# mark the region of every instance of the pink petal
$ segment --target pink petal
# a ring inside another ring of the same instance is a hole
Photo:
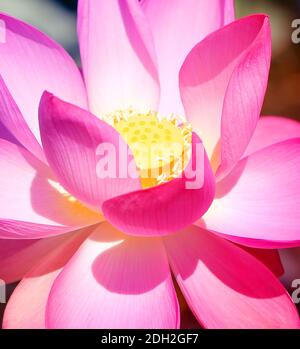
[[[228,173],[243,154],[255,129],[260,112],[267,83],[271,53],[271,43],[269,19],[263,15],[254,15],[236,21],[210,35],[201,42],[191,51],[181,69],[180,76],[180,90],[188,120],[193,124],[194,130],[200,134],[210,157],[220,157],[217,162],[221,161],[218,173],[219,178]],[[219,156],[217,144],[220,140],[221,151]]]
[[[4,140],[0,140],[0,190],[1,194],[0,199],[1,212],[0,225],[0,239],[18,239],[31,238],[35,239],[45,236],[53,235],[78,229],[82,227],[90,225],[102,220],[102,216],[87,209],[77,202],[71,201],[64,195],[57,190],[54,185],[56,181],[48,167],[38,160],[25,149]]]
[[[215,200],[209,210],[203,218],[205,226],[210,230],[223,234],[233,241],[250,246],[264,248],[275,248],[295,246],[300,243],[300,218],[299,211],[300,197],[299,193],[300,183],[300,138],[275,144],[261,150],[240,161],[228,177],[218,183]],[[204,223],[200,221],[200,225]]]
[[[45,153],[48,161],[51,167],[59,179],[60,183],[73,195],[80,200],[99,210],[103,201],[130,191],[139,189],[141,186],[138,176],[135,174],[136,179],[126,175],[127,179],[121,177],[119,166],[120,158],[128,154],[128,161],[132,160],[132,156],[127,146],[118,133],[110,126],[86,111],[62,101],[50,94],[45,93],[42,98],[40,108],[40,127],[42,140]],[[111,177],[102,178],[97,171],[98,162],[101,158],[98,154],[99,147],[106,144],[112,146],[116,159],[116,173],[112,173]]]
[[[184,228],[199,219],[208,209],[214,197],[215,189],[215,180],[207,157],[201,141],[195,133],[193,136],[192,157],[184,173],[184,175],[171,181],[152,188],[141,190],[123,195],[104,202],[102,207],[105,217],[120,230],[133,235],[142,235],[147,236],[164,235]],[[191,173],[196,168],[196,176]]]
[[[13,135],[7,129],[0,120],[0,138],[8,141],[12,143],[19,144],[19,143]]]
[[[72,102],[79,106],[83,107],[87,106],[85,88],[80,74],[76,65],[68,54],[57,44],[45,35],[34,28],[18,20],[4,14],[0,14],[0,20],[5,24],[5,42],[0,44],[0,73],[3,79],[0,82],[0,119],[7,128],[20,142],[37,156],[42,154],[35,137],[39,140],[38,109],[38,105],[41,97],[44,90],[49,90],[68,102]]]
[[[8,90],[6,85],[1,76],[0,77],[0,112],[1,124],[4,126],[11,136],[8,138],[6,137],[4,138],[15,143],[21,144],[25,145],[27,149],[41,160],[45,162],[43,151],[40,145],[23,117],[21,112],[9,91]]]
[[[46,254],[26,276],[18,285],[10,298],[5,310],[3,325],[4,329],[45,329],[45,315],[47,302],[51,288],[56,278],[68,261],[91,232],[93,228],[83,230],[79,234],[78,232],[65,236],[60,245],[51,252]]]
[[[270,249],[252,248],[245,246],[241,245],[237,245],[246,251],[260,261],[271,271],[272,271],[275,276],[279,277],[283,275],[284,271],[283,265],[282,265],[280,257],[279,252],[278,250]]]
[[[247,156],[270,145],[283,141],[294,138],[300,138],[300,123],[294,120],[284,117],[270,116],[265,117],[261,117],[258,122],[257,126],[249,144],[244,155]]]
[[[234,6],[232,0],[212,0],[208,1],[190,0],[162,0],[164,1],[143,0],[142,4],[152,29],[156,49],[158,58],[161,87],[161,102],[160,109],[162,113],[167,114],[174,112],[184,116],[184,112],[178,88],[178,76],[180,68],[191,49],[207,35],[234,20]]]
[[[139,109],[157,109],[159,94],[159,86],[157,69],[151,33],[148,27],[147,22],[138,2],[134,0],[112,1],[102,0],[80,1],[78,9],[78,28],[82,62],[84,75],[88,93],[91,112],[99,116],[117,110],[132,107]]]
[[[159,239],[140,239],[127,237],[113,229],[108,223],[102,223],[97,230],[83,245],[66,266],[54,283],[50,293],[46,316],[46,324],[48,328],[178,328],[179,324],[179,313],[178,304],[167,260],[163,246]]]
[[[181,289],[190,307],[201,324],[208,328],[240,328],[244,329],[253,328],[267,329],[272,328],[299,328],[299,317],[296,309],[291,299],[284,288],[277,279],[264,265],[249,254],[235,245],[206,231],[196,227],[192,227],[176,235],[171,236],[165,239],[165,243],[173,271]]]
[[[4,280],[8,284],[21,280],[26,273],[33,268],[34,265],[38,263],[44,256],[46,254],[57,248],[62,243],[66,240],[69,235],[66,234],[37,240],[34,239],[26,240],[16,240],[6,239],[0,240],[0,258],[1,262],[0,267],[0,279]]]

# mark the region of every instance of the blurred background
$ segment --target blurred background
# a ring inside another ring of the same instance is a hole
[[[254,13],[265,13],[270,16],[272,29],[273,51],[272,64],[269,83],[262,114],[265,115],[280,115],[295,119],[300,120],[300,44],[293,43],[291,37],[293,31],[292,24],[294,19],[300,18],[300,0],[250,0],[236,0],[236,16],[239,18]],[[32,24],[49,35],[57,41],[79,62],[79,55],[76,34],[76,16],[77,0],[0,0],[0,11],[5,12]],[[183,327],[193,328],[198,326],[190,312],[186,311],[182,319]],[[7,290],[8,297],[16,285],[10,285]],[[0,323],[4,306],[0,304]]]
[[[300,43],[296,44],[292,42],[291,37],[293,30],[291,24],[293,20],[300,17],[300,0],[274,0],[270,1],[266,0],[236,0],[236,14],[238,18],[253,13],[265,13],[269,15],[271,20],[273,40],[273,59],[268,89],[263,109],[263,115],[281,115],[300,120],[300,100],[299,96],[300,88]],[[6,12],[24,20],[34,25],[51,36],[69,51],[70,54],[78,61],[79,59],[76,32],[76,14],[77,0],[0,0],[0,11]]]

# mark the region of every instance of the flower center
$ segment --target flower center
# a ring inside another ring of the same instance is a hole
[[[151,187],[166,182],[179,176],[185,168],[190,157],[192,131],[190,125],[184,122],[180,124],[177,118],[173,116],[160,118],[158,113],[152,111],[143,113],[131,109],[123,111],[119,111],[105,117],[104,120],[113,126],[121,135],[128,145],[131,150],[140,173],[141,182],[143,188]]]

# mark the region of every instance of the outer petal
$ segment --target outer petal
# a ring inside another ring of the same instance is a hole
[[[216,198],[207,214],[203,217],[205,226],[210,230],[223,234],[233,241],[251,246],[274,248],[293,246],[300,243],[300,216],[298,207],[300,203],[299,189],[300,185],[299,171],[300,167],[300,138],[275,144],[255,153],[240,161],[230,175],[218,184]]]
[[[3,123],[0,122],[0,138],[16,144],[20,144],[19,143],[11,133],[7,129],[3,124]]]
[[[217,162],[222,161],[218,173],[221,177],[228,173],[243,154],[253,134],[260,112],[267,83],[271,53],[270,27],[268,18],[263,15],[255,15],[238,20],[215,32],[202,41],[191,51],[182,67],[180,74],[180,90],[187,116],[194,128],[202,137],[209,156],[218,156],[218,140],[221,144],[220,157]]]
[[[33,239],[29,240],[14,240],[8,239],[0,240],[0,279],[5,281],[8,284],[21,280],[26,273],[33,268],[34,265],[39,263],[44,256],[56,248],[66,240],[70,236],[67,234],[63,234],[63,235],[36,240]]]
[[[20,145],[20,144],[13,134],[11,133],[3,123],[0,119],[0,138],[8,141],[12,143]],[[8,103],[8,109],[10,106],[14,106],[15,105],[9,103],[13,103],[13,101],[11,97],[10,99],[6,99],[7,105]],[[37,144],[39,143],[35,141],[38,146],[37,153],[38,153],[42,156],[39,157],[43,157],[42,150],[40,146]],[[0,102],[4,95],[5,97],[5,90],[4,92],[2,88],[2,93],[0,93]],[[3,80],[0,76],[0,85],[2,84]],[[34,136],[33,138],[31,133],[31,137],[29,141],[30,141],[34,140]],[[21,127],[21,125],[18,125],[18,127]],[[28,128],[27,126],[27,130],[29,130]],[[26,132],[25,129],[24,132]]]
[[[72,102],[81,107],[86,107],[86,97],[84,85],[78,69],[72,59],[61,47],[46,36],[34,28],[18,20],[0,13],[0,20],[5,24],[5,42],[0,43],[0,75],[4,78],[0,82],[0,119],[19,141],[36,155],[40,156],[40,150],[35,139],[32,134],[32,132],[39,141],[38,112],[38,104],[44,90],[48,90],[54,93],[64,100]],[[15,101],[11,100],[11,95]]]
[[[102,223],[98,229],[84,244],[67,265],[54,283],[49,298],[46,316],[46,324],[48,328],[178,328],[179,324],[179,312],[176,294],[174,289],[166,255],[160,239],[145,239],[129,238],[116,231],[108,223]]]
[[[252,248],[246,246],[240,245],[238,247],[242,248],[264,264],[271,271],[272,271],[275,276],[279,277],[283,275],[284,271],[283,265],[282,265],[279,253],[279,251],[274,249],[270,249]]]
[[[257,126],[249,144],[244,155],[244,157],[249,155],[270,145],[278,143],[289,139],[296,138],[300,138],[300,123],[294,120],[283,117],[271,116],[261,117],[258,122]]]
[[[136,190],[141,187],[137,173],[132,179],[128,174],[127,164],[132,156],[128,147],[117,132],[110,126],[97,118],[88,112],[58,99],[52,95],[45,93],[42,98],[40,108],[40,127],[42,140],[45,153],[48,161],[51,167],[58,177],[61,184],[73,195],[80,200],[94,207],[99,209],[103,201],[112,197],[123,194],[129,191]],[[110,149],[105,149],[104,145],[109,145],[113,152],[113,157],[109,158],[110,163],[116,166],[115,171],[104,177],[101,173],[98,173],[98,161],[100,161],[100,148],[106,151]],[[122,157],[125,157],[126,172],[122,178],[121,170],[122,163],[120,162]]]
[[[263,329],[274,328],[299,328],[299,317],[296,309],[291,299],[284,288],[277,279],[264,265],[249,254],[235,245],[206,231],[196,227],[192,227],[187,230],[165,239],[165,243],[173,271],[190,307],[202,325],[208,328],[259,328]]]
[[[10,298],[5,310],[3,325],[4,329],[45,329],[45,314],[48,297],[54,281],[66,263],[76,251],[87,236],[91,233],[94,228],[90,228],[70,235],[65,235],[59,246],[44,256],[19,284]]]
[[[159,84],[151,33],[147,25],[146,19],[137,0],[114,0],[110,1],[104,0],[80,0],[78,11],[78,28],[83,70],[89,97],[90,110],[97,115],[101,115],[120,109],[131,107],[142,109],[148,108],[156,110],[159,96]]]
[[[102,209],[105,216],[109,221],[119,229],[129,234],[149,236],[158,235],[163,235],[180,230],[194,222],[202,216],[208,209],[214,197],[215,189],[215,180],[207,157],[201,141],[196,134],[193,134],[192,157],[182,177],[152,188],[142,190],[123,195],[104,202]]]
[[[0,202],[1,207],[0,214],[0,239],[10,238],[14,239],[37,238],[74,230],[90,225],[102,220],[102,216],[91,211],[85,208],[76,201],[71,201],[56,187],[57,183],[48,167],[43,164],[26,150],[4,140],[0,140],[0,193],[1,191]]]
[[[143,0],[142,5],[144,9],[151,26],[158,58],[161,87],[161,102],[160,109],[163,114],[174,112],[184,116],[183,108],[178,88],[178,76],[180,68],[191,49],[207,35],[234,20],[234,6],[232,0],[212,0],[208,1],[190,0]]]
[[[30,129],[19,108],[14,100],[1,76],[0,77],[0,112],[1,124],[5,127],[7,136],[3,138],[19,145],[24,145],[32,153],[40,159],[45,162],[43,151],[39,143],[34,135]]]

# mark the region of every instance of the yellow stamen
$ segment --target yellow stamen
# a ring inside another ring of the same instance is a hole
[[[168,118],[160,118],[156,112],[138,112],[132,109],[122,111],[118,111],[107,116],[103,119],[114,127],[121,135],[128,145],[132,152],[140,172],[141,181],[143,188],[151,187],[168,181],[179,176],[184,169],[189,159],[191,145],[191,137],[192,133],[190,125],[186,123],[179,124],[178,119],[173,115]]]

